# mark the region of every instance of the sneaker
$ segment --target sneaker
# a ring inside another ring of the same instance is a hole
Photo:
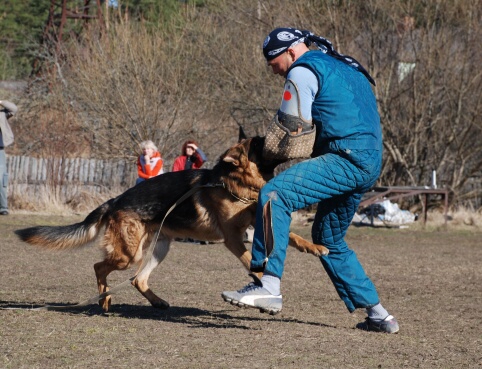
[[[6,210],[2,210],[1,212],[0,210],[0,215],[9,215],[9,212]]]
[[[264,288],[261,282],[253,273],[249,275],[255,280],[238,291],[224,291],[222,294],[223,300],[239,307],[247,307],[259,309],[263,313],[269,313],[270,315],[274,315],[280,312],[282,308],[282,295],[273,295]]]
[[[389,333],[397,333],[399,330],[399,326],[397,320],[391,315],[390,315],[382,321],[375,321],[367,317],[365,321],[357,324],[356,328],[363,330],[376,332]]]

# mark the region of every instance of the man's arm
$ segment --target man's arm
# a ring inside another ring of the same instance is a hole
[[[200,168],[207,159],[207,157],[203,151],[198,147],[197,147],[194,155],[195,159],[194,161],[197,167]]]
[[[313,72],[301,66],[294,68],[288,73],[284,88],[282,100],[280,108],[278,112],[278,120],[292,132],[297,132],[306,131],[312,129],[312,117],[311,110],[314,99],[318,90],[318,81]]]
[[[8,117],[12,116],[16,113],[18,109],[16,105],[14,103],[4,100],[0,100],[0,105],[3,106],[8,113]]]

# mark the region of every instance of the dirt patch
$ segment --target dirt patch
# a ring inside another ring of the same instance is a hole
[[[350,227],[347,241],[356,252],[378,289],[382,302],[399,321],[401,329],[397,336],[363,332],[353,327],[365,318],[363,311],[348,314],[316,257],[289,249],[282,286],[284,298],[283,312],[273,318],[253,310],[239,309],[223,302],[220,291],[241,288],[249,280],[240,263],[220,244],[203,245],[175,242],[165,261],[151,275],[151,288],[171,304],[170,310],[155,310],[134,288],[129,287],[113,297],[113,312],[105,316],[95,304],[81,310],[53,311],[32,311],[25,308],[47,304],[72,304],[96,295],[93,264],[101,259],[101,251],[94,246],[68,252],[47,252],[17,241],[12,230],[38,224],[59,224],[77,222],[81,217],[59,217],[16,214],[0,218],[0,308],[19,307],[26,309],[0,311],[0,368],[350,368],[473,368],[482,366],[481,342],[482,304],[480,262],[482,255],[481,233]],[[113,273],[110,283],[116,285],[133,275],[134,270]],[[297,227],[297,232],[309,238],[310,227]]]

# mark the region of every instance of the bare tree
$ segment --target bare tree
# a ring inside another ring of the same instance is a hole
[[[438,178],[462,199],[480,195],[480,172],[482,168],[481,82],[480,61],[481,19],[480,0],[447,1],[433,0],[422,1],[412,0],[323,1],[307,0],[288,2],[281,0],[206,0],[202,7],[186,6],[181,21],[166,27],[146,27],[143,23],[120,19],[109,21],[109,30],[100,36],[93,28],[79,42],[66,45],[66,60],[52,58],[58,65],[60,86],[55,93],[63,94],[64,113],[75,111],[94,156],[132,156],[137,153],[137,144],[144,139],[151,139],[158,143],[164,157],[175,157],[184,139],[198,139],[213,160],[236,140],[237,124],[242,124],[249,134],[264,134],[266,125],[279,107],[283,80],[271,73],[262,55],[262,44],[265,36],[275,27],[290,26],[310,30],[331,40],[339,52],[353,56],[365,66],[378,83],[375,89],[384,132],[384,167],[379,183],[386,185],[428,185],[433,170],[438,171]],[[479,184],[474,190],[467,187],[468,182]]]
[[[480,172],[482,165],[482,155],[480,150],[472,150],[482,138],[480,126],[481,73],[477,71],[477,64],[481,58],[480,47],[480,11],[476,1],[463,2],[459,4],[435,1],[422,4],[416,1],[406,1],[383,16],[384,22],[377,22],[379,26],[385,24],[385,33],[378,32],[378,25],[369,33],[374,40],[373,44],[379,44],[379,50],[372,50],[372,59],[378,75],[376,89],[384,130],[386,152],[382,180],[387,184],[428,185],[433,170],[437,171],[441,180],[457,193],[461,191],[468,179]]]
[[[150,32],[139,24],[133,22],[113,23],[108,32],[101,37],[94,31],[86,35],[79,43],[70,46],[69,55],[69,66],[64,74],[68,76],[68,90],[79,111],[82,112],[86,125],[92,132],[96,151],[110,155],[128,156],[137,153],[138,143],[149,138],[158,143],[163,153],[168,154],[176,150],[182,140],[195,133],[197,129],[196,125],[202,114],[202,108],[193,103],[193,92],[199,71],[186,61],[198,58],[194,53],[200,51],[182,47],[183,30],[178,34],[164,34],[160,31]]]

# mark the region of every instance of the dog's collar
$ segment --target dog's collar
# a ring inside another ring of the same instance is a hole
[[[234,193],[234,192],[230,190],[225,182],[220,182],[219,184],[213,185],[213,187],[220,186],[226,189],[230,194],[232,196],[237,200],[245,204],[250,204],[257,203],[257,197],[256,199],[252,199],[244,197],[239,196]]]

